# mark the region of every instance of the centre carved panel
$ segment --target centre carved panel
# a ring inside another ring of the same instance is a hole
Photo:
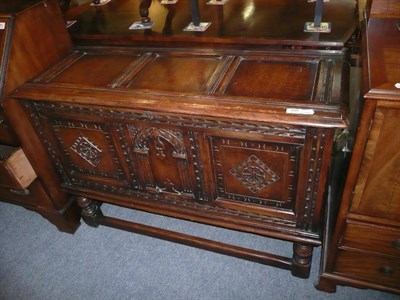
[[[142,188],[157,193],[172,193],[180,195],[193,193],[193,182],[188,160],[188,156],[183,137],[183,132],[178,130],[174,130],[151,126],[147,127],[132,125],[127,126],[132,143],[133,157],[138,173],[138,178]]]

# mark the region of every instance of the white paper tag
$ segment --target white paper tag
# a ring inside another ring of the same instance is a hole
[[[193,22],[191,22],[182,30],[185,31],[203,32],[211,25],[211,22],[201,22],[198,27],[194,25]]]
[[[5,28],[6,23],[4,22],[0,22],[0,30],[4,30]]]
[[[287,114],[293,114],[308,115],[312,115],[314,114],[314,110],[312,109],[293,108],[287,108],[286,111]]]

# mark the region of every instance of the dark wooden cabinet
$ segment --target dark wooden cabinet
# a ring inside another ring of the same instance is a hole
[[[59,190],[59,185],[52,180],[48,180],[50,176],[43,168],[43,164],[39,162],[32,166],[32,158],[26,153],[30,151],[34,152],[29,143],[21,143],[14,130],[24,122],[17,116],[14,124],[7,118],[8,112],[3,105],[3,98],[19,86],[42,72],[63,57],[72,45],[69,36],[65,33],[64,24],[61,19],[58,7],[55,3],[48,3],[44,1],[0,1],[0,8],[0,143],[0,200],[24,206],[39,213],[52,222],[62,231],[73,232],[77,229],[79,222],[78,209],[71,202],[66,194]],[[32,181],[19,182],[25,177],[31,177]]]
[[[320,245],[322,236],[321,226],[326,206],[327,182],[335,134],[348,126],[347,100],[349,67],[347,46],[354,30],[356,16],[353,2],[337,1],[337,6],[328,4],[328,15],[338,11],[343,13],[331,35],[304,32],[304,21],[313,17],[314,5],[303,1],[295,2],[302,7],[307,5],[307,14],[292,22],[297,30],[269,26],[265,39],[259,29],[264,21],[254,15],[272,6],[271,12],[286,10],[279,1],[255,1],[251,15],[254,23],[246,19],[240,25],[235,14],[246,7],[242,1],[229,1],[224,16],[233,16],[232,27],[243,26],[241,33],[234,30],[221,16],[221,8],[211,7],[202,15],[207,18],[213,11],[219,19],[207,34],[162,32],[143,30],[139,33],[115,32],[113,28],[128,20],[127,13],[109,19],[104,16],[129,2],[138,8],[140,1],[132,0],[101,8],[93,8],[74,15],[79,20],[70,29],[76,45],[71,45],[59,10],[51,19],[49,45],[54,44],[50,51],[37,44],[36,56],[48,50],[51,62],[8,95],[3,104],[4,111],[36,173],[47,189],[75,200],[81,209],[83,219],[91,226],[105,225],[158,237],[291,270],[293,276],[309,277],[313,248]],[[285,257],[217,242],[105,216],[100,209],[101,202],[256,234],[293,243],[293,257]],[[185,1],[176,13],[172,28],[190,20],[190,12]],[[86,32],[87,13],[91,16],[91,24],[101,25],[105,32]],[[154,2],[155,10],[171,11]],[[46,7],[55,7],[52,1]]]
[[[400,160],[400,135],[398,131],[400,124],[400,90],[399,81],[400,75],[399,54],[400,47],[398,19],[389,17],[379,18],[373,17],[376,13],[391,7],[399,7],[398,2],[390,1],[380,11],[377,6],[384,1],[378,1],[372,4],[371,18],[367,20],[364,35],[363,93],[364,97],[363,110],[356,139],[348,176],[338,217],[333,235],[327,237],[325,256],[318,287],[323,290],[334,291],[337,284],[350,285],[365,288],[373,288],[400,294],[400,200],[399,180]],[[398,9],[391,13],[399,13]]]

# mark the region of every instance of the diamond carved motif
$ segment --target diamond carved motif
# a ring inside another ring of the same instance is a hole
[[[71,147],[71,149],[77,153],[78,155],[90,164],[95,167],[100,163],[102,156],[102,150],[99,148],[86,137],[80,136],[75,140],[75,141]]]
[[[279,180],[279,176],[255,155],[251,155],[249,158],[243,161],[234,168],[229,171],[234,176],[245,186],[252,192],[255,193],[261,190],[270,184]]]

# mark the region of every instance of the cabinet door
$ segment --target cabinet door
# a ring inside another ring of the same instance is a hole
[[[294,211],[297,193],[298,172],[300,164],[300,158],[304,145],[286,143],[266,140],[262,141],[222,137],[212,136],[210,140],[212,151],[212,167],[216,182],[216,189],[214,201],[220,206],[282,217],[288,219],[294,219]]]
[[[126,160],[122,160],[120,154],[121,150],[115,137],[115,127],[110,119],[103,119],[104,112],[88,108],[59,105],[51,105],[39,104],[34,108],[37,113],[34,117],[35,126],[41,138],[46,145],[50,156],[60,175],[64,186],[70,188],[88,188],[96,191],[105,190],[115,193],[120,192],[135,185],[130,179],[130,172]]]
[[[184,128],[173,126],[168,126],[146,122],[133,122],[128,124],[118,124],[123,134],[121,142],[127,150],[125,154],[130,162],[130,168],[132,171],[132,177],[137,183],[137,187],[147,193],[156,194],[162,194],[165,196],[179,198],[183,197],[188,198],[199,198],[200,189],[195,189],[195,167],[192,161],[193,156],[192,151],[190,134]]]
[[[239,211],[253,213],[274,218],[276,223],[290,224],[307,231],[316,231],[320,220],[320,214],[323,203],[327,170],[332,144],[332,130],[309,128],[305,128],[285,126],[269,126],[261,135],[255,136],[250,133],[231,135],[209,135],[211,157],[210,161],[214,182],[213,202],[218,206]]]
[[[358,181],[354,191],[354,196],[350,210],[351,212],[398,221],[400,217],[400,135],[399,131],[400,125],[400,109],[391,109],[378,106],[375,113],[361,166]]]
[[[162,124],[152,121],[148,114],[134,111],[128,112],[114,111],[85,107],[57,105],[49,105],[45,103],[35,103],[34,108],[36,112],[35,117],[36,127],[43,140],[47,145],[50,155],[62,177],[63,184],[70,189],[78,189],[82,187],[95,191],[133,195],[138,192],[167,195],[172,198],[201,199],[201,189],[195,175],[195,165],[192,161],[195,155],[191,152],[195,147],[188,131],[184,127],[168,124]]]

